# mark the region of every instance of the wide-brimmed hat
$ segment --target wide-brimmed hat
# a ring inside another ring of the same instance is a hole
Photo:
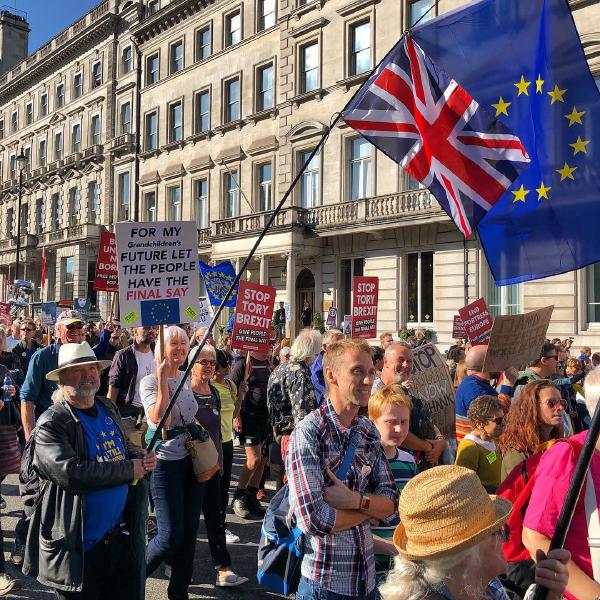
[[[475,472],[464,467],[448,465],[432,468],[416,476],[407,483],[400,497],[399,510],[401,522],[394,531],[393,541],[400,554],[409,560],[421,560],[439,558],[473,547],[492,533],[502,528],[512,511],[512,503],[498,496],[488,495]]]
[[[65,325],[69,325],[78,322],[83,322],[82,315],[78,312],[74,310],[68,310],[60,313],[57,318],[56,325],[60,324]]]
[[[58,359],[58,368],[46,374],[46,379],[52,381],[58,381],[60,372],[65,369],[71,367],[92,364],[97,364],[100,371],[104,370],[111,365],[111,361],[107,360],[98,360],[91,347],[86,341],[79,343],[68,343],[60,345]]]

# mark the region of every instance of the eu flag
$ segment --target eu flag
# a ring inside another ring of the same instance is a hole
[[[172,299],[150,300],[143,300],[140,302],[141,322],[142,326],[151,326],[165,324],[178,324],[180,321],[179,298]]]
[[[230,261],[224,261],[214,266],[212,266],[200,261],[199,266],[200,272],[202,276],[210,303],[212,306],[219,306],[225,297],[236,276],[234,268]],[[228,300],[225,306],[231,308],[235,308],[237,300],[237,296],[238,286],[236,286]]]
[[[596,242],[600,229],[600,95],[589,70],[567,0],[479,0],[414,29],[411,35],[423,51],[440,65],[482,105],[491,110],[523,143],[531,162],[479,223],[478,230],[487,259],[497,284],[502,285],[540,278],[580,268],[600,260],[600,245]]]

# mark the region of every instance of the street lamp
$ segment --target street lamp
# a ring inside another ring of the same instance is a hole
[[[20,256],[21,236],[21,214],[23,182],[23,172],[26,168],[28,163],[28,158],[21,149],[19,155],[17,155],[16,160],[17,166],[19,170],[19,187],[18,196],[17,219],[17,228],[16,251],[15,282],[19,279]]]

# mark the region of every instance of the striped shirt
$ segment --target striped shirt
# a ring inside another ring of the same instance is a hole
[[[389,460],[389,465],[399,494],[401,494],[408,481],[417,474],[417,467],[413,455],[397,447],[395,457]],[[371,527],[372,534],[385,539],[391,540],[395,529],[400,521],[397,509],[396,512],[378,525]],[[375,554],[376,568],[376,574],[378,582],[381,583],[391,568],[392,558],[386,555]]]
[[[286,461],[286,471],[289,475],[289,501],[298,527],[304,534],[304,553],[301,569],[302,575],[325,590],[353,598],[363,598],[374,590],[376,585],[372,535],[368,519],[350,529],[331,534],[336,521],[336,510],[324,501],[323,490],[327,483],[324,473],[328,467],[335,473],[340,467],[353,430],[360,441],[344,482],[348,488],[359,493],[389,497],[397,505],[398,493],[375,426],[365,417],[356,417],[349,428],[342,427],[330,401],[325,400],[320,410],[315,410],[301,421],[293,431]]]

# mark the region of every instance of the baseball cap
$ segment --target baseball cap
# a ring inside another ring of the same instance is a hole
[[[60,313],[56,321],[56,325],[60,324],[67,325],[78,322],[83,322],[83,319],[80,313],[74,310],[68,310]]]

